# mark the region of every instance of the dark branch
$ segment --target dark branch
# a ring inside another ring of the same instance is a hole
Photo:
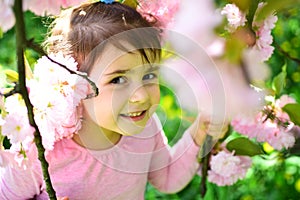
[[[4,94],[0,92],[0,96],[4,96],[6,98],[13,95],[17,93],[21,93],[21,90],[20,92],[17,82],[16,84],[12,90],[7,93],[4,93]]]
[[[207,191],[206,181],[207,179],[209,167],[209,161],[211,154],[211,150],[213,149],[213,145],[212,136],[208,135],[207,135],[202,147],[199,153],[199,161],[202,165],[201,174],[202,172],[200,187],[200,193],[203,199]]]
[[[46,186],[46,190],[51,200],[56,200],[56,194],[51,182],[50,175],[48,171],[49,164],[46,160],[45,155],[45,149],[42,144],[42,138],[37,125],[34,119],[33,106],[30,101],[26,85],[26,74],[24,61],[24,50],[26,47],[26,35],[24,18],[22,4],[23,6],[22,0],[15,0],[13,8],[16,20],[15,28],[16,34],[16,45],[17,65],[19,77],[18,82],[18,89],[24,100],[27,108],[29,121],[30,125],[35,128],[34,137],[34,141],[38,150],[38,158],[41,164],[43,175]]]

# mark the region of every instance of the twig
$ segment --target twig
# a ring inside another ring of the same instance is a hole
[[[2,96],[6,98],[13,95],[17,93],[20,93],[19,86],[18,88],[18,83],[16,83],[16,84],[12,90],[6,93],[1,93],[0,91],[0,96]]]
[[[209,161],[211,153],[212,145],[212,137],[213,136],[207,135],[202,147],[199,153],[199,162],[203,163],[202,164],[202,167],[201,172],[202,172],[200,188],[200,194],[203,199],[207,191],[206,181],[207,179],[209,167]]]
[[[25,102],[27,108],[29,121],[30,125],[35,128],[34,136],[34,140],[38,151],[38,159],[40,160],[44,179],[46,186],[46,190],[51,200],[56,200],[56,194],[53,188],[48,170],[49,165],[45,157],[45,149],[42,144],[42,138],[39,131],[38,127],[34,119],[33,106],[30,101],[26,85],[25,65],[24,62],[24,50],[26,46],[26,37],[24,19],[22,4],[22,0],[15,0],[13,8],[16,20],[15,31],[16,29],[16,45],[17,61],[17,65],[19,76],[19,89],[22,96]]]
[[[52,62],[58,65],[69,72],[71,74],[75,74],[83,78],[88,81],[89,84],[91,85],[94,92],[94,94],[90,94],[85,98],[89,98],[93,97],[98,96],[99,92],[99,91],[95,83],[91,80],[89,78],[87,75],[78,73],[70,69],[65,65],[54,60],[46,54],[46,53],[40,46],[35,43],[34,43],[33,39],[29,40],[26,40],[26,46],[34,50],[40,54],[41,55],[46,57]]]

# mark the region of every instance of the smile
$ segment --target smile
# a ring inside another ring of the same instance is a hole
[[[138,112],[132,112],[124,114],[121,114],[121,116],[128,118],[129,118],[134,121],[138,121],[144,118],[146,111],[140,111]]]

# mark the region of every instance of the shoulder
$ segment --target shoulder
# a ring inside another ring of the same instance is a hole
[[[54,146],[53,150],[49,151],[46,153],[46,157],[49,162],[54,163],[57,161],[61,161],[60,162],[63,160],[67,162],[72,161],[70,160],[78,159],[86,154],[86,149],[85,149],[77,144],[71,139],[67,138],[65,138],[61,140],[56,142]]]

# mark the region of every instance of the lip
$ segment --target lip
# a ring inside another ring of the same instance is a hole
[[[141,114],[137,116],[130,116],[125,114],[121,114],[122,117],[128,119],[129,119],[136,122],[136,121],[140,121],[140,120],[144,119],[145,115],[146,117],[146,112],[148,111],[144,110],[143,111],[135,112],[130,112],[133,113],[137,113],[141,112]]]

